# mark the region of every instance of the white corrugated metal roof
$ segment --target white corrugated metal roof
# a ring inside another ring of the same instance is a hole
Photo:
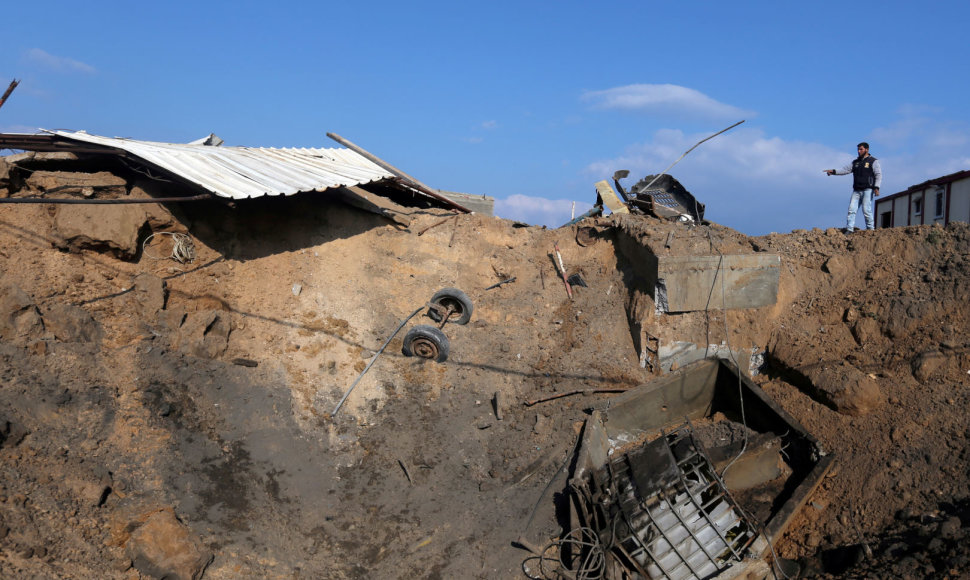
[[[336,187],[358,185],[396,177],[392,174],[353,150],[333,148],[282,148],[217,147],[204,145],[176,144],[103,137],[81,132],[54,131],[50,133],[65,138],[120,149],[147,162],[190,181],[219,196],[240,199],[272,195],[290,195],[301,192],[318,191]]]

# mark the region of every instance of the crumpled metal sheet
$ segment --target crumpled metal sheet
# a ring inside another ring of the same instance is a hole
[[[301,192],[322,191],[332,188],[359,185],[394,178],[393,174],[357,153],[348,149],[324,148],[274,148],[220,147],[197,144],[178,144],[96,136],[83,132],[54,131],[50,134],[74,141],[103,146],[115,150],[122,150],[132,156],[199,186],[221,197],[242,199],[272,195],[291,195]]]

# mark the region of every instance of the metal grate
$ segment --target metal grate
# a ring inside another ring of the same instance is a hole
[[[686,212],[686,208],[670,193],[663,189],[650,189],[641,192],[641,195],[649,195],[655,203],[673,209]]]
[[[755,530],[734,503],[710,462],[695,443],[688,427],[684,426],[637,451],[626,454],[608,463],[617,501],[613,505],[614,517],[619,517],[627,524],[615,530],[614,545],[635,562],[634,566],[652,579],[701,580],[715,575],[743,558],[745,550],[756,537]],[[667,465],[657,465],[662,458]]]

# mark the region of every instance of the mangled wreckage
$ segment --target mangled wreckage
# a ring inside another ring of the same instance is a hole
[[[222,146],[222,140],[214,135],[186,144],[156,142],[98,136],[81,131],[43,131],[37,134],[0,134],[0,148],[30,152],[7,157],[5,162],[14,169],[10,178],[24,181],[18,189],[43,193],[43,197],[13,196],[6,203],[165,203],[212,200],[234,201],[270,196],[289,196],[300,193],[325,192],[357,208],[381,215],[406,226],[408,219],[389,208],[386,199],[408,204],[426,204],[467,212],[491,214],[494,201],[487,197],[440,191],[430,187],[338,135],[327,134],[346,148],[259,148]],[[70,171],[50,172],[49,181],[57,186],[52,189],[30,177],[34,158],[64,164],[93,164],[99,168],[109,161],[118,162],[133,174],[146,176],[156,184],[164,184],[169,196],[153,196],[153,200],[117,199],[129,193],[102,195],[114,199],[95,199],[103,183],[72,185],[83,171],[72,175]],[[17,170],[22,163],[25,167],[20,177]]]
[[[625,393],[596,408],[585,425],[569,485],[569,532],[524,564],[527,571],[536,578],[686,579],[768,578],[772,575],[771,565],[781,565],[772,555],[772,545],[785,531],[795,513],[830,469],[833,459],[804,428],[739,371],[730,361],[701,361]]]

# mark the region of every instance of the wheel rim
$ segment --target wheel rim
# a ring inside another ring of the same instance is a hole
[[[411,347],[412,352],[417,356],[428,359],[433,359],[437,357],[439,353],[437,345],[430,339],[419,337],[412,342]]]
[[[462,303],[456,299],[448,298],[443,298],[437,303],[446,311],[451,308],[451,315],[449,316],[449,320],[453,318],[461,318],[464,313],[464,309]]]

